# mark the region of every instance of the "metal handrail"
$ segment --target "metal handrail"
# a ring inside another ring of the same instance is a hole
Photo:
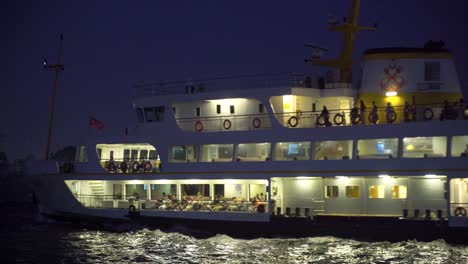
[[[440,120],[444,119],[442,115],[444,108],[444,103],[439,103],[435,104],[423,104],[411,105],[407,107],[403,105],[392,106],[395,115],[393,120],[387,118],[387,106],[381,107],[377,106],[375,113],[372,106],[367,108],[363,114],[358,108],[356,113],[360,120],[357,124],[372,124],[371,115],[377,114],[378,120],[375,124],[416,122]],[[357,109],[328,109],[328,124],[323,116],[322,111],[308,111],[282,112],[274,113],[275,118],[282,126],[290,128],[306,128],[326,126],[342,126],[353,125],[352,114]],[[246,130],[256,129],[259,127],[253,127],[251,123],[254,118],[261,118],[263,123],[266,119],[269,124],[260,128],[272,128],[271,124],[270,115],[266,114],[254,114],[232,115],[217,116],[176,118],[176,121],[183,130],[192,131],[197,131],[196,122],[209,122],[210,126],[204,126],[199,131]],[[457,102],[450,102],[448,103],[452,113],[448,114],[456,114],[458,119],[464,118],[463,111],[466,105],[462,105]],[[245,122],[247,118],[249,122],[245,125],[240,127],[236,126],[236,121]],[[224,120],[228,120],[232,125],[227,129],[223,125]],[[445,119],[454,119],[450,118],[445,117]],[[365,118],[364,123],[361,119]],[[430,118],[425,115],[429,114]],[[393,117],[390,114],[389,118]]]

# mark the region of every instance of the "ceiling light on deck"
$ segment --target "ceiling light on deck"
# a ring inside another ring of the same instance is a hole
[[[387,174],[382,174],[377,176],[380,178],[389,178],[391,177]]]
[[[438,178],[439,176],[435,174],[427,174],[423,176],[426,178]]]
[[[346,176],[335,176],[335,178],[340,179],[348,179],[348,177]]]
[[[298,179],[308,179],[308,177],[304,176],[298,176],[294,178]]]
[[[389,97],[396,96],[397,94],[397,92],[395,91],[388,91],[387,93],[386,91],[386,96]]]

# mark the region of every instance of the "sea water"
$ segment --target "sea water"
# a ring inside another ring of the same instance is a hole
[[[1,254],[0,263],[270,263],[440,263],[468,263],[468,245],[452,245],[440,240],[430,242],[404,241],[395,243],[385,242],[367,242],[331,237],[315,237],[295,239],[277,238],[260,238],[248,240],[231,238],[225,235],[217,235],[206,238],[196,238],[190,235],[190,230],[177,229],[166,231],[135,226],[118,226],[102,229],[86,229],[82,226],[52,221],[39,216],[32,202],[1,202],[5,213],[0,230],[1,246]]]

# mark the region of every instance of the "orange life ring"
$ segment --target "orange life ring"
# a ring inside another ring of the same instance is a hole
[[[254,128],[260,128],[261,124],[261,120],[259,118],[255,118],[254,120],[253,118],[252,124]]]
[[[150,172],[151,171],[153,166],[152,165],[150,161],[146,161],[143,165],[143,167],[146,172]]]
[[[195,124],[195,130],[199,132],[203,130],[203,125],[201,121],[197,121]]]
[[[334,117],[334,119],[333,120],[336,125],[341,125],[343,124],[345,119],[344,120],[344,115],[339,113],[337,113]]]
[[[132,163],[132,168],[133,172],[139,171],[140,169],[140,164],[136,161]]]
[[[125,173],[127,171],[128,167],[128,166],[126,162],[122,162],[120,165],[120,168],[123,173]]]
[[[232,125],[230,120],[229,119],[225,119],[223,123],[224,130],[225,129],[227,130],[231,128],[231,124]]]
[[[425,108],[424,111],[424,119],[427,120],[432,120],[434,116],[434,113],[432,109],[428,107],[429,108]]]
[[[462,207],[457,207],[454,211],[454,215],[458,217],[465,217],[467,214],[466,209]]]
[[[296,127],[298,124],[298,118],[295,116],[291,116],[288,121],[288,124],[292,127]]]
[[[116,170],[116,166],[114,162],[110,162],[107,167],[107,168],[109,171],[110,172],[115,172]]]

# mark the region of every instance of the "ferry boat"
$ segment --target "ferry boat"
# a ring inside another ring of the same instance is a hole
[[[431,232],[436,237],[443,237],[449,233],[465,241],[468,227],[468,110],[463,98],[452,55],[441,43],[432,41],[421,47],[401,47],[368,49],[362,56],[362,71],[359,89],[352,88],[352,53],[356,31],[376,29],[357,25],[359,1],[354,0],[350,19],[330,24],[330,30],[340,32],[345,36],[342,53],[337,59],[323,60],[316,53],[325,50],[312,44],[313,56],[305,61],[337,69],[339,76],[335,78],[330,73],[317,80],[306,76],[288,75],[288,85],[270,85],[274,76],[264,76],[263,85],[226,90],[219,80],[194,81],[190,83],[145,83],[136,85],[138,93],[133,102],[137,122],[134,132],[129,135],[92,138],[86,146],[76,146],[71,161],[50,160],[29,162],[28,173],[34,175],[33,186],[40,213],[52,218],[103,223],[113,222],[150,223],[162,226],[181,224],[231,234],[256,235],[365,234],[376,236],[383,230],[392,235],[423,237]]]

